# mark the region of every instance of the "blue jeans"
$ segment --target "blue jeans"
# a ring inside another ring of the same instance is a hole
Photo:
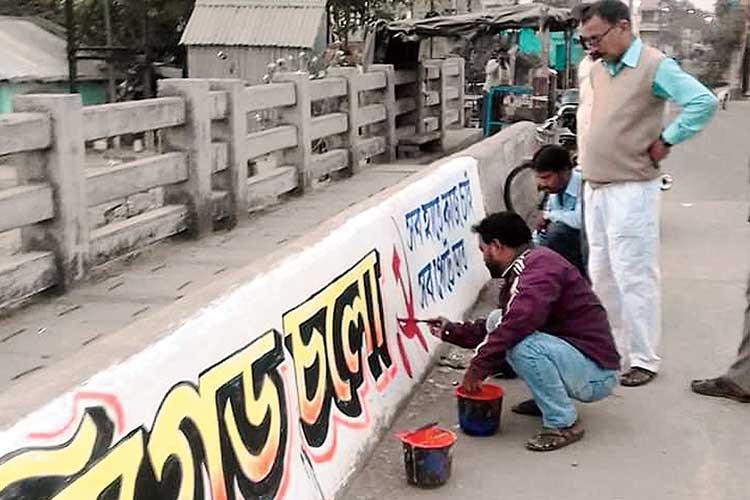
[[[603,369],[573,346],[560,338],[545,333],[537,332],[527,337],[507,353],[507,360],[516,372],[527,384],[535,401],[543,413],[543,425],[547,428],[565,428],[576,422],[577,414],[573,400],[592,402],[608,397],[617,382],[616,371]]]
[[[581,231],[560,222],[551,222],[544,233],[536,233],[534,239],[535,244],[549,248],[555,251],[562,256],[577,268],[582,275],[586,277],[586,271],[583,248],[581,237]]]

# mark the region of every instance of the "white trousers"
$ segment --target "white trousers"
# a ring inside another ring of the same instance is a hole
[[[594,189],[587,183],[585,191],[585,220],[589,249],[588,269],[594,290],[607,310],[616,344],[623,361],[623,367],[638,367],[657,372],[660,361],[657,351],[661,335],[661,301],[659,256],[660,246],[659,230],[660,222],[660,180],[616,183]]]

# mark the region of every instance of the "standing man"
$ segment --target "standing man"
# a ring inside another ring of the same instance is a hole
[[[581,247],[581,230],[582,220],[580,199],[581,193],[581,174],[574,170],[574,165],[567,150],[557,145],[545,145],[536,152],[532,160],[532,165],[539,189],[547,193],[544,209],[544,216],[539,222],[533,235],[534,244],[552,249],[563,256],[585,276],[585,270]]]
[[[491,276],[503,279],[500,294],[500,311],[493,320],[464,323],[453,323],[444,318],[430,320],[431,333],[444,341],[466,348],[476,348],[476,353],[463,379],[463,389],[470,393],[476,392],[484,379],[495,371],[498,365],[506,359],[518,375],[528,386],[534,399],[514,406],[514,413],[543,416],[543,429],[525,445],[532,451],[550,451],[570,444],[582,438],[585,431],[578,421],[574,400],[589,402],[600,400],[608,396],[617,382],[616,371],[619,367],[619,357],[610,331],[606,312],[586,281],[574,267],[557,253],[545,248],[532,248],[531,231],[519,215],[507,211],[488,216],[472,229],[479,235],[479,247]]]
[[[580,157],[585,185],[585,223],[589,247],[588,269],[594,288],[612,317],[612,324],[621,324],[620,331],[613,331],[621,354],[625,359],[629,353],[629,369],[620,378],[623,386],[639,386],[649,383],[657,375],[661,358],[657,352],[661,334],[660,268],[659,263],[660,163],[669,153],[671,147],[695,135],[707,124],[717,106],[715,96],[694,78],[680,69],[677,63],[633,35],[628,7],[619,0],[602,0],[590,6],[584,13],[580,40],[594,58],[603,59],[592,68],[593,103],[590,128]],[[664,127],[666,100],[674,101],[683,110],[676,119]]]

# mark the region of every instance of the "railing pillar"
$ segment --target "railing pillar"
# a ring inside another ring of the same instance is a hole
[[[457,64],[459,72],[457,79],[456,77],[459,94],[458,102],[459,110],[459,127],[462,128],[465,126],[465,66],[465,59],[456,57],[448,60]]]
[[[22,228],[22,251],[52,251],[55,255],[59,278],[58,285],[65,291],[72,283],[84,277],[89,265],[90,231],[84,166],[85,160],[85,147],[82,122],[82,105],[79,94],[66,94],[61,95],[23,95],[14,97],[14,111],[47,113],[50,117],[52,126],[52,140],[49,150],[25,153],[27,161],[23,168],[18,169],[19,179],[22,183],[47,182],[52,186],[54,194],[55,215],[52,220]]]
[[[297,131],[297,147],[288,149],[284,153],[284,164],[293,165],[297,168],[298,176],[298,185],[301,192],[310,189],[313,184],[312,175],[310,169],[312,158],[312,115],[310,82],[308,73],[299,73],[286,72],[274,74],[273,82],[278,83],[288,82],[295,85],[296,105],[280,109],[281,118],[284,123],[294,125]]]
[[[240,80],[210,80],[210,91],[225,91],[227,95],[227,114],[224,119],[212,122],[212,137],[217,140],[226,143],[228,148],[228,169],[215,177],[216,188],[230,192],[230,227],[236,225],[237,221],[248,214],[248,177],[247,116],[245,100],[245,84]]]
[[[350,167],[352,173],[356,173],[362,170],[362,155],[359,147],[360,139],[359,125],[360,121],[360,102],[359,98],[360,88],[360,79],[361,75],[358,69],[353,67],[336,67],[328,69],[327,75],[333,77],[338,77],[346,79],[348,92],[347,91],[346,108],[342,112],[348,112],[348,134],[346,135],[345,146],[350,152]]]
[[[396,132],[396,119],[397,113],[395,91],[395,70],[393,65],[378,64],[370,67],[371,72],[381,72],[385,74],[386,78],[386,86],[381,93],[382,97],[382,103],[385,107],[386,111],[386,120],[380,128],[380,134],[384,136],[386,141],[386,150],[381,161],[388,162],[396,161],[396,150],[398,143]]]
[[[209,234],[213,228],[211,149],[211,125],[209,84],[208,80],[186,79],[167,79],[159,81],[159,97],[179,96],[185,100],[186,110],[186,117],[184,126],[165,129],[163,135],[167,151],[181,151],[186,154],[188,166],[188,180],[183,183],[165,187],[165,202],[172,204],[183,204],[189,207],[189,233],[194,237],[200,237]]]

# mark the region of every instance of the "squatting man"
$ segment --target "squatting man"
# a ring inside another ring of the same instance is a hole
[[[506,360],[529,388],[533,398],[514,407],[513,412],[543,417],[542,430],[527,442],[527,448],[534,451],[548,451],[561,448],[583,438],[584,430],[578,418],[574,401],[591,402],[603,399],[610,394],[617,382],[616,372],[621,365],[605,310],[580,272],[562,256],[547,248],[533,246],[531,230],[519,215],[508,212],[500,212],[487,217],[471,228],[479,237],[479,250],[492,277],[501,279],[499,309],[490,314],[488,320],[459,323],[441,317],[430,320],[430,332],[439,339],[464,348],[476,348],[476,352],[463,379],[462,388],[469,393],[477,392],[485,378],[496,372],[499,365]]]

